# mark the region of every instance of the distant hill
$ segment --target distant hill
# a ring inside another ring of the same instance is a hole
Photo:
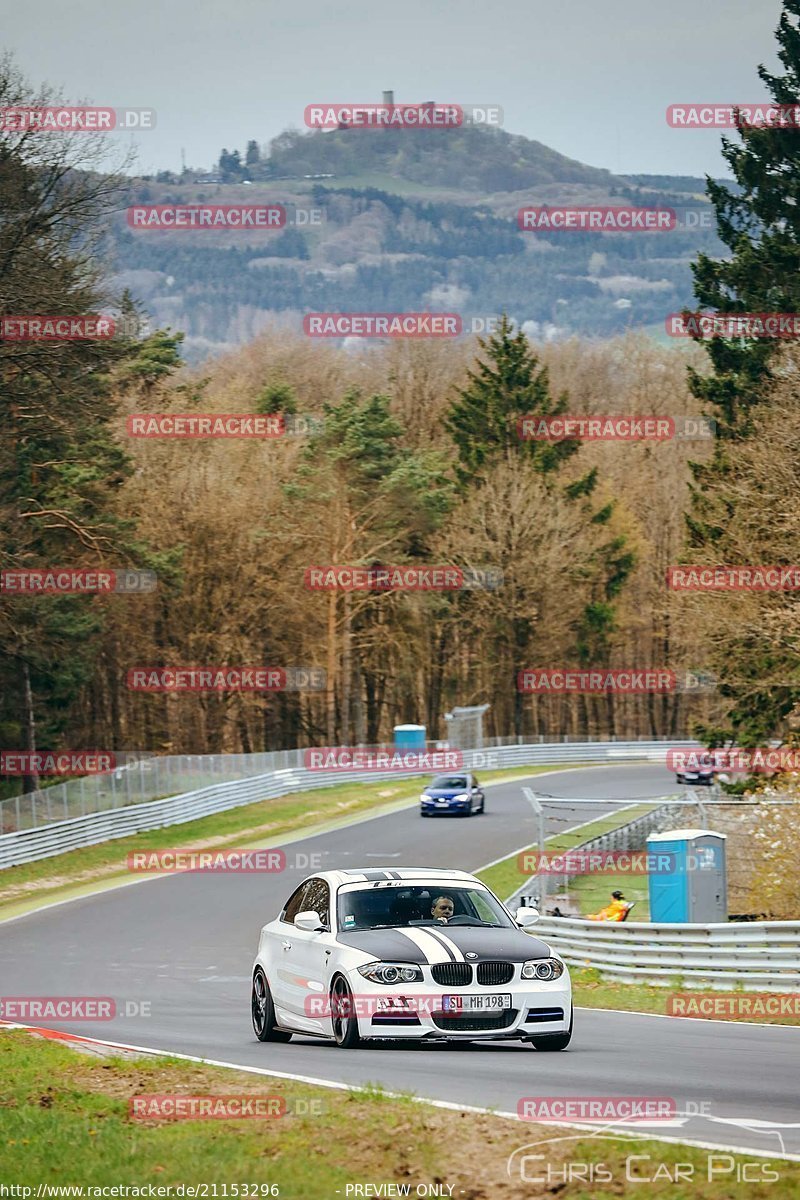
[[[301,178],[316,174],[331,174],[337,178],[377,172],[413,182],[487,192],[514,191],[546,183],[588,184],[607,188],[617,182],[610,172],[574,161],[539,142],[501,130],[466,126],[460,128],[412,131],[367,129],[321,132],[288,131],[273,141],[262,178]]]
[[[623,177],[578,163],[537,142],[496,130],[467,127],[455,130],[286,132],[272,142],[267,158],[225,153],[227,168],[199,177],[195,173],[131,180],[129,202],[155,204],[226,203],[284,203],[290,219],[284,232],[131,232],[122,212],[112,231],[118,286],[130,287],[156,322],[187,331],[186,352],[192,362],[250,339],[271,322],[301,331],[304,312],[457,311],[465,317],[510,313],[536,340],[579,335],[610,336],[629,328],[663,329],[666,314],[692,305],[691,261],[699,251],[722,253],[700,178],[641,175]],[[516,215],[525,204],[690,207],[704,218],[689,227],[656,233],[519,232]],[[315,211],[320,221],[293,219],[297,210]]]

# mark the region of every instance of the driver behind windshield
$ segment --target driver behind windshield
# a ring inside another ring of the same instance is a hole
[[[454,901],[450,896],[444,895],[440,895],[434,899],[431,909],[431,914],[434,919],[446,924],[454,913]]]

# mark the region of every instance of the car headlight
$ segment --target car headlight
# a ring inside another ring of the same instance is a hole
[[[463,802],[467,801],[471,798],[468,793],[464,793],[456,795],[452,798],[458,802]]]
[[[545,981],[557,979],[563,974],[564,966],[560,960],[553,958],[530,960],[523,963],[521,974],[522,979],[535,979]]]
[[[420,968],[410,964],[375,961],[356,968],[360,974],[372,982],[389,985],[395,985],[400,983],[420,982],[424,979]]]
[[[420,800],[421,802],[425,802],[430,801],[431,797],[430,797],[425,793],[423,792],[420,796]]]

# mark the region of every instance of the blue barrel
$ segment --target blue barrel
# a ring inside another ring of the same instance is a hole
[[[405,724],[394,726],[394,748],[404,750],[424,750],[426,743],[426,727],[422,725]]]

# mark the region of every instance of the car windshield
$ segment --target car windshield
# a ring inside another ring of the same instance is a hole
[[[467,789],[468,785],[467,780],[465,776],[454,776],[442,775],[434,778],[433,782],[429,785],[430,789],[442,790],[461,789]]]
[[[483,926],[513,928],[514,923],[494,896],[483,888],[444,883],[407,886],[353,886],[339,892],[337,904],[339,930],[344,932],[370,929],[443,924],[439,918],[444,917],[449,926]]]

